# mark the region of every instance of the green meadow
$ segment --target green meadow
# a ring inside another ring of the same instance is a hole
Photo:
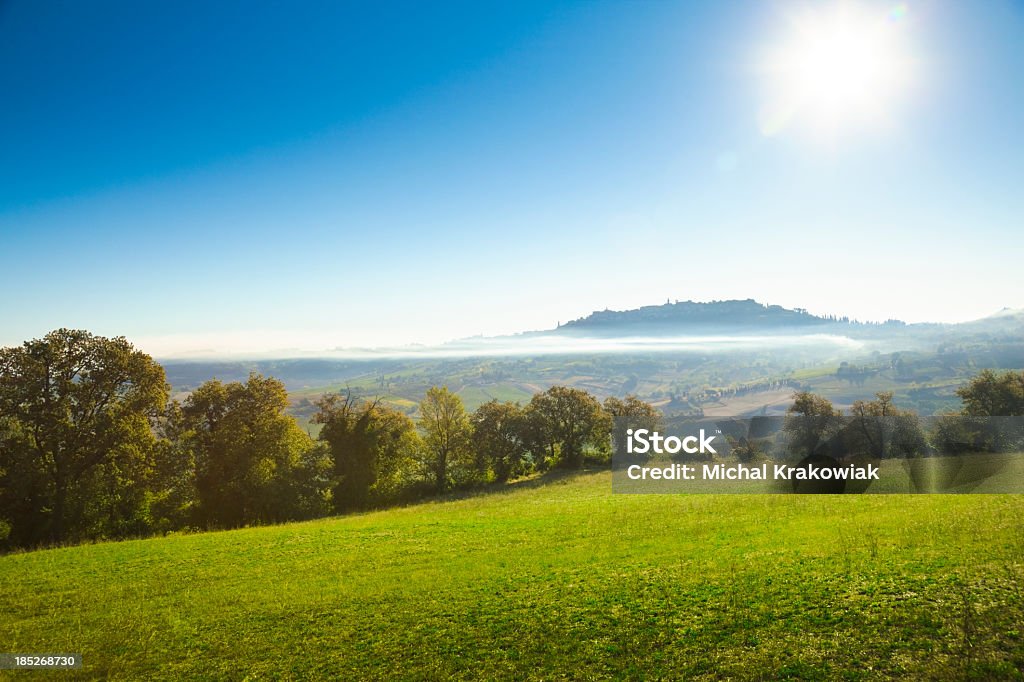
[[[0,557],[0,650],[10,652],[75,652],[84,655],[84,669],[60,673],[61,678],[168,679],[629,679],[950,679],[1021,679],[1024,659],[1024,495],[882,495],[852,496],[716,495],[615,495],[608,471],[530,480],[466,497],[313,522],[55,549]]]

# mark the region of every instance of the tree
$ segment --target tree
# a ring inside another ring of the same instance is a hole
[[[582,466],[584,455],[587,448],[603,449],[608,447],[608,438],[610,431],[610,419],[593,396],[583,390],[561,386],[555,386],[542,393],[534,395],[526,409],[534,432],[531,439],[536,444],[545,444],[552,459],[561,467],[573,469]]]
[[[1008,372],[997,374],[990,370],[983,370],[965,386],[955,391],[964,403],[963,411],[964,415],[989,417],[1002,416],[1024,416],[1024,372]]]
[[[169,392],[162,367],[123,338],[105,338],[82,331],[61,329],[17,347],[0,349],[0,513],[11,526],[11,543],[22,546],[120,534],[142,528],[147,477],[153,466],[155,438],[150,425],[165,405]]]
[[[445,387],[430,387],[420,405],[420,426],[423,431],[427,472],[438,492],[444,492],[452,482],[461,479],[467,470],[471,469],[471,425],[460,398]]]
[[[154,493],[149,507],[153,518],[153,531],[164,532],[191,527],[199,520],[199,501],[196,486],[196,467],[195,456],[187,441],[188,430],[180,403],[176,400],[170,402],[156,426],[158,455],[154,478]]]
[[[523,408],[517,403],[492,401],[482,404],[473,414],[471,421],[473,428],[473,447],[475,455],[475,465],[478,473],[486,473],[487,469],[492,471],[496,480],[502,482],[506,481],[511,477],[525,472],[527,448],[524,438],[525,422],[525,414]]]
[[[179,445],[194,462],[200,522],[208,526],[235,527],[246,524],[296,519],[323,510],[327,497],[326,482],[318,471],[323,465],[322,451],[318,454],[312,440],[285,411],[288,394],[280,381],[253,373],[245,383],[236,382],[224,384],[216,380],[207,381],[188,396],[180,410],[181,423],[174,428],[181,439]]]
[[[1024,415],[1024,372],[1007,372],[999,374],[985,369],[957,391],[963,402],[961,426],[969,429],[973,433],[970,440],[973,448],[978,450],[998,452],[1020,448],[1024,442],[1024,419],[1018,418]]]
[[[783,430],[788,434],[790,448],[794,454],[807,455],[814,453],[817,448],[836,433],[840,424],[840,413],[828,399],[806,391],[795,393],[793,405],[788,408]]]
[[[554,429],[550,428],[548,416],[538,406],[532,399],[524,408],[520,431],[522,440],[527,451],[530,455],[533,467],[538,471],[546,471],[557,462],[559,445]]]
[[[628,395],[623,399],[608,397],[604,402],[604,410],[612,421],[612,447],[617,456],[626,454],[626,430],[646,429],[650,431],[658,431],[661,420],[661,413],[651,405],[634,395]]]
[[[365,507],[374,500],[380,501],[396,495],[402,484],[401,477],[419,449],[420,441],[412,420],[405,414],[376,402],[361,402],[332,393],[317,402],[318,411],[312,420],[323,425],[318,438],[329,447],[335,484],[333,497],[335,508],[340,511]]]
[[[916,415],[911,412],[898,409],[893,403],[893,392],[878,392],[874,401],[856,400],[851,407],[850,413],[852,420],[846,432],[847,438],[846,446],[850,451],[878,458],[889,456],[909,457],[921,454],[926,449],[926,441]]]
[[[284,518],[293,519],[307,519],[320,517],[329,513],[331,509],[331,490],[333,463],[327,444],[317,442],[301,449],[297,466],[290,469],[282,480],[282,492],[283,506],[285,513]]]

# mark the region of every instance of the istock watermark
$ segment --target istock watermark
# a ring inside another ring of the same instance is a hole
[[[636,429],[628,428],[626,432],[627,438],[627,453],[632,454],[676,454],[683,452],[690,454],[718,454],[712,445],[715,435],[707,436],[704,429],[700,429],[699,435],[680,437],[672,435],[665,437],[656,431],[651,431],[647,429]]]
[[[778,416],[732,417],[681,416],[656,419],[617,417],[612,432],[613,492],[626,493],[1024,493],[1024,417],[971,417],[956,415],[930,417],[902,414],[895,416],[828,416],[824,417]]]

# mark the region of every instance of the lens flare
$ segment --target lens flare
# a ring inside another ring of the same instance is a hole
[[[906,4],[897,5],[883,12],[852,3],[842,3],[801,13],[790,17],[790,33],[781,45],[767,52],[760,65],[765,77],[768,101],[761,113],[761,131],[768,136],[796,126],[830,134],[861,127],[883,120],[890,112],[896,100],[906,89],[912,74],[912,61],[905,33],[908,11]]]

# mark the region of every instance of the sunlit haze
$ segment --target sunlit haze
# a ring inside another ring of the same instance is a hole
[[[761,128],[767,134],[777,134],[792,126],[804,126],[818,133],[836,135],[848,128],[869,125],[884,120],[900,95],[911,85],[914,65],[908,34],[910,30],[908,5],[901,3],[888,8],[879,5],[865,6],[851,1],[820,5],[795,14],[789,21],[789,35],[766,55],[764,65],[771,104],[766,105]]]

